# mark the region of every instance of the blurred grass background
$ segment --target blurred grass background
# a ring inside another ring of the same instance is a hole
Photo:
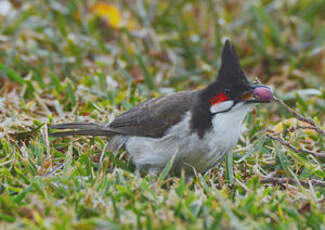
[[[265,128],[280,133],[289,142],[316,152],[324,152],[324,137],[311,130],[300,130],[293,133],[288,130],[299,122],[278,104],[258,106],[247,118],[245,132],[230,158],[219,167],[190,181],[180,178],[163,178],[156,184],[152,184],[148,177],[137,177],[125,153],[116,156],[103,151],[106,140],[102,138],[81,138],[47,139],[46,124],[67,121],[110,121],[118,114],[149,98],[164,95],[175,91],[197,89],[205,86],[215,78],[220,62],[220,54],[224,40],[229,38],[236,47],[243,68],[252,81],[256,78],[273,87],[275,94],[304,116],[314,118],[321,127],[325,121],[325,13],[325,1],[292,0],[288,1],[189,0],[185,1],[166,0],[78,1],[41,0],[13,1],[2,0],[0,6],[0,228],[7,229],[27,228],[34,229],[143,229],[218,229],[325,229],[325,187],[310,186],[265,184],[260,182],[259,176],[275,175],[281,178],[325,181],[324,161],[310,154],[298,154],[265,137]]]

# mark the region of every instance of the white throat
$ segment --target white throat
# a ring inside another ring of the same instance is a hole
[[[219,113],[223,111],[225,111],[231,108],[234,104],[235,103],[231,100],[223,102],[222,102],[211,106],[210,108],[210,112],[214,114],[215,113]]]
[[[252,106],[243,102],[240,102],[233,106],[233,102],[231,104],[228,100],[227,102],[223,102],[218,104],[218,109],[210,107],[210,110],[216,111],[220,111],[220,113],[215,114],[212,120],[213,130],[215,136],[222,136],[222,140],[225,142],[225,146],[229,146],[231,148],[236,144],[241,132],[242,123],[246,115],[250,110]],[[221,112],[225,110],[224,108],[231,110],[225,112]]]

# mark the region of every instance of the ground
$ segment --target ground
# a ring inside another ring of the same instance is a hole
[[[325,103],[325,41],[325,2],[301,0],[293,1],[219,1],[131,0],[99,2],[94,0],[86,1],[35,0],[31,1],[3,0],[0,5],[0,229],[213,229],[325,229],[324,141]],[[144,173],[139,175],[125,153],[115,155],[105,150],[106,138],[70,137],[61,139],[48,137],[47,128],[48,124],[79,120],[106,122],[144,100],[177,91],[202,88],[214,79],[218,71],[222,44],[228,37],[235,46],[243,68],[252,82],[256,79],[272,87],[279,101],[268,105],[259,105],[245,120],[244,131],[239,143],[219,167],[189,180],[183,176],[179,178],[168,176],[169,164],[158,178],[150,178]],[[305,118],[314,119],[305,124],[299,115],[292,113],[283,105],[282,101]]]

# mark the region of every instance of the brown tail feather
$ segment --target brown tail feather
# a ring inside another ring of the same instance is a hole
[[[95,123],[78,122],[76,123],[72,123],[58,124],[49,126],[49,129],[61,129],[59,130],[66,129],[73,129],[68,131],[58,132],[49,133],[50,136],[57,137],[61,137],[78,135],[85,136],[111,136],[117,133],[113,131],[106,127],[105,128],[105,124]]]
[[[50,129],[103,129],[105,125],[106,124],[100,123],[94,123],[80,122],[76,122],[74,123],[69,123],[57,124],[49,126]]]

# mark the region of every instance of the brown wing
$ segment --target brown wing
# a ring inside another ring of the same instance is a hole
[[[158,138],[162,136],[169,127],[177,123],[182,119],[184,114],[189,111],[192,105],[198,91],[186,91],[176,93],[162,97],[149,100],[139,104],[130,110],[124,113],[119,116],[112,122],[108,126],[108,128],[117,133],[125,135],[140,136],[147,137],[151,137]]]

